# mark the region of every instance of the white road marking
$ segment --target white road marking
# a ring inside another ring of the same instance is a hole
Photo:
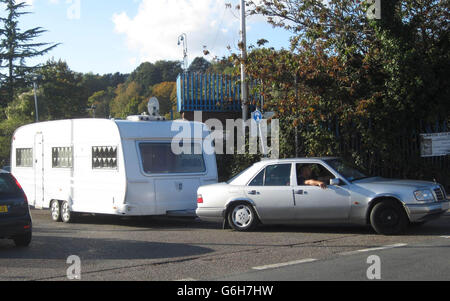
[[[288,266],[293,265],[301,264],[304,263],[308,263],[313,262],[318,260],[316,259],[308,258],[310,259],[305,259],[294,261],[282,263],[266,265],[262,266],[254,267],[251,269],[258,270],[262,270],[271,269]]]
[[[175,280],[178,282],[195,281],[198,281],[196,279],[192,278],[186,278],[185,279]]]
[[[390,245],[379,247],[371,248],[358,250],[354,251],[345,252],[338,254],[344,256],[349,255],[353,255],[368,252],[383,250],[389,249],[403,247],[408,245],[403,243],[399,243],[397,244]]]
[[[450,239],[450,236],[441,236],[441,238],[443,238]]]

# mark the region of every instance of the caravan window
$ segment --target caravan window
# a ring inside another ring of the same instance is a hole
[[[71,147],[56,147],[52,148],[52,167],[55,168],[72,168],[73,166],[73,148]]]
[[[167,143],[140,143],[139,145],[141,156],[143,169],[145,173],[152,174],[181,173],[202,173],[206,171],[203,155],[201,151],[201,144],[190,144],[191,154],[183,154],[177,155],[172,152],[171,143]]]
[[[94,146],[96,147],[92,147],[92,168],[95,169],[117,169],[117,146]]]
[[[19,167],[33,167],[33,149],[31,148],[19,148],[17,149],[16,150],[16,166]]]

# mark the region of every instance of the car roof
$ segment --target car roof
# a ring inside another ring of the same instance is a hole
[[[266,164],[285,163],[290,163],[300,161],[321,161],[333,159],[339,159],[339,157],[300,157],[296,158],[276,159],[264,159],[254,164]]]
[[[234,178],[232,183],[237,183],[237,185],[245,185],[242,183],[247,183],[255,174],[257,171],[267,165],[276,164],[288,163],[305,162],[311,161],[311,163],[318,162],[331,159],[339,159],[339,157],[305,157],[303,158],[298,158],[276,159],[263,159],[260,161],[255,163],[245,170],[239,175]]]

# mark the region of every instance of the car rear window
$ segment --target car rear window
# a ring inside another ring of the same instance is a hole
[[[17,196],[21,195],[21,190],[17,185],[15,181],[11,175],[9,174],[4,173],[0,173],[0,196]]]

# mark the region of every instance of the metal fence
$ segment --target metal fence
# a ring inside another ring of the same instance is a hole
[[[241,105],[241,83],[240,78],[232,76],[220,74],[183,73],[178,76],[177,81],[177,99],[178,103],[177,108],[179,112],[190,112],[194,111],[213,112],[239,112],[242,110]],[[251,104],[260,104],[262,99],[257,90],[258,82],[255,80],[248,80],[249,94],[248,102]]]

